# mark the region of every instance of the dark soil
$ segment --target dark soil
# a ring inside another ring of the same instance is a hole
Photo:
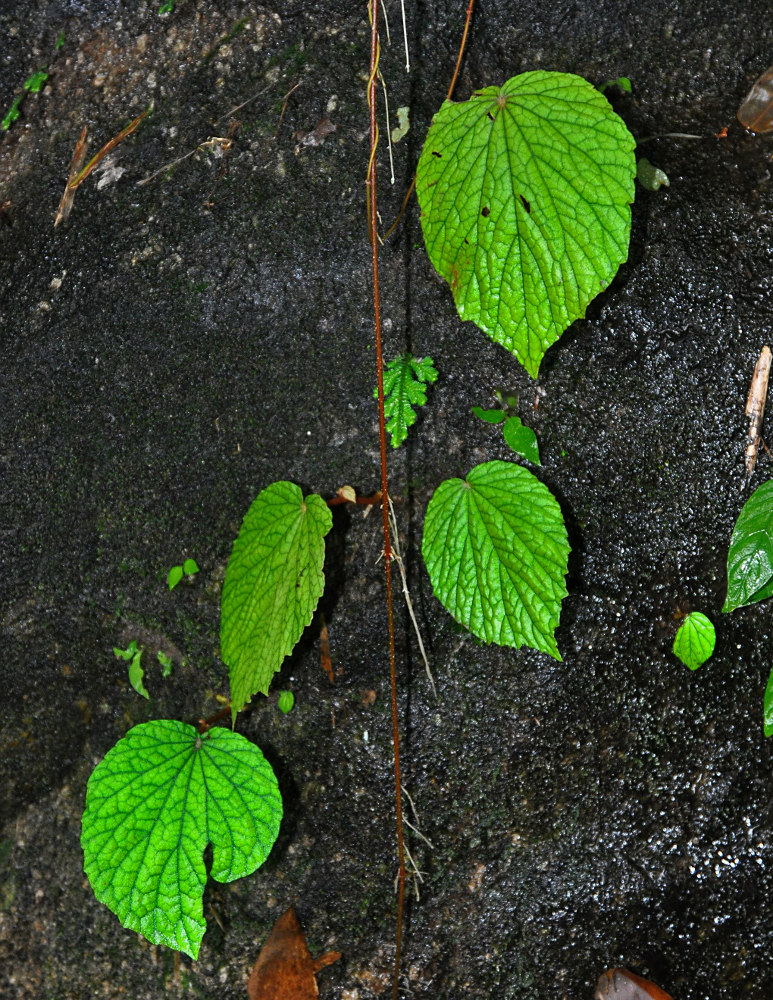
[[[131,934],[95,899],[83,873],[79,823],[89,773],[116,740],[140,720],[211,715],[228,685],[218,654],[219,592],[231,544],[250,502],[268,483],[285,478],[327,497],[345,483],[370,494],[379,482],[366,212],[368,17],[364,1],[273,3],[179,0],[173,15],[158,17],[159,1],[5,0],[0,9],[0,115],[40,66],[51,66],[44,90],[25,96],[19,120],[0,136],[0,628],[5,719],[0,736],[0,995],[11,998],[244,998],[246,973],[275,918],[294,902],[313,950],[340,949],[345,958],[319,975],[322,997],[363,1000],[387,994],[393,954],[395,856],[384,596],[378,517],[338,511],[329,549],[324,607],[337,677],[332,687],[320,666],[315,621],[273,687],[293,688],[297,708],[283,717],[272,699],[257,699],[237,727],[262,747],[280,775],[287,817],[269,862],[251,878],[206,888],[207,933],[197,963]],[[678,1000],[762,999],[773,995],[771,751],[762,734],[762,697],[771,664],[771,602],[721,616],[729,535],[744,499],[745,398],[755,361],[772,328],[771,139],[744,134],[734,113],[753,79],[771,63],[773,25],[768,4],[479,0],[456,98],[534,67],[579,73],[595,84],[626,74],[634,93],[608,92],[637,139],[681,131],[703,138],[651,140],[641,150],[670,176],[670,188],[636,194],[630,258],[611,287],[547,354],[536,384],[509,354],[459,317],[423,251],[415,201],[381,256],[387,356],[406,349],[433,356],[441,375],[406,445],[391,457],[390,473],[413,595],[440,694],[434,699],[402,606],[397,609],[405,781],[422,835],[408,842],[424,878],[406,919],[403,996],[418,1000],[590,998],[602,969],[621,964],[655,980]],[[574,547],[558,639],[563,659],[479,645],[459,630],[433,597],[418,551],[425,506],[440,481],[509,454],[499,431],[469,414],[502,388],[519,393],[521,415],[540,437],[541,478],[560,500]],[[453,68],[467,3],[408,3],[411,74],[404,72],[399,6],[389,4],[391,40],[381,59],[391,107],[410,106],[411,132],[394,148],[396,183],[390,186],[386,144],[378,155],[382,221],[394,219]],[[113,154],[122,176],[93,175],[79,190],[70,219],[52,228],[75,143],[87,123],[95,150],[152,103],[152,113]],[[713,660],[693,674],[670,654],[679,616],[695,608],[715,620],[719,637]],[[135,694],[111,648],[133,639],[176,660],[170,679],[149,668],[150,703]],[[202,571],[169,594],[166,571],[191,555]],[[301,141],[326,116],[337,128],[316,146]],[[749,488],[771,477],[768,455],[762,457]]]

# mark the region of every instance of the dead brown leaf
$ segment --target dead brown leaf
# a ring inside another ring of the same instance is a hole
[[[309,951],[295,912],[291,906],[277,921],[262,949],[249,977],[247,988],[249,1000],[314,1000],[319,996],[315,973],[338,960],[342,955],[338,952],[328,952],[313,960]]]
[[[773,67],[769,67],[755,82],[746,96],[737,113],[737,119],[743,127],[754,133],[761,134],[767,133],[773,130]]]
[[[598,982],[594,1000],[674,1000],[671,996],[649,981],[625,969],[616,968],[607,970],[603,973]]]

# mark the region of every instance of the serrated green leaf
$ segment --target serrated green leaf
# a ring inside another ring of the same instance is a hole
[[[535,432],[530,428],[522,424],[520,418],[514,415],[507,419],[503,427],[504,440],[512,450],[537,466],[541,465],[537,440]]]
[[[773,735],[773,671],[771,671],[767,683],[764,695],[763,712],[764,736],[767,737]]]
[[[427,508],[421,549],[436,596],[455,619],[486,642],[518,647],[524,644],[561,660],[554,638],[562,601],[566,594],[565,579],[570,548],[560,507],[547,488],[526,469],[511,463],[495,461],[474,467],[465,480],[451,479],[439,485]]]
[[[773,594],[773,480],[761,485],[743,506],[733,531],[727,558],[728,585],[726,599],[721,611],[730,612],[739,607],[759,602]]]
[[[128,671],[128,678],[131,685],[136,692],[147,699],[151,698],[143,683],[144,673],[141,663],[142,652],[137,650],[132,659]]]
[[[383,377],[384,389],[384,405],[387,428],[391,436],[391,444],[394,449],[406,439],[408,430],[417,420],[413,406],[423,406],[426,402],[426,385],[436,382],[438,375],[431,357],[415,358],[409,353],[404,353],[389,362],[384,371]],[[377,387],[373,392],[374,398],[378,398]]]
[[[514,355],[535,378],[545,351],[610,282],[627,256],[635,175],[634,140],[605,97],[585,80],[570,74],[534,71],[513,78],[502,86],[480,89],[466,103],[445,102],[432,122],[417,168],[417,187],[425,245],[435,269],[449,282],[460,318],[473,321]]]
[[[232,550],[223,587],[221,618],[221,655],[229,670],[233,717],[256,692],[267,693],[273,675],[293,648],[311,619],[323,590],[324,538],[332,525],[331,511],[320,496],[313,494],[304,499],[300,489],[290,482],[277,482],[264,489],[250,507]]]
[[[183,577],[183,569],[182,565],[175,565],[170,568],[167,580],[168,588],[171,591],[179,584]]]
[[[166,719],[137,725],[111,749],[89,778],[81,837],[85,871],[97,898],[111,909],[125,927],[137,931],[152,942],[169,946],[196,958],[206,925],[203,915],[202,896],[207,876],[202,854],[209,843],[213,849],[211,876],[219,882],[228,882],[251,873],[265,861],[276,838],[283,813],[276,777],[260,750],[239,734],[217,727],[201,738],[192,726]]]
[[[691,670],[695,670],[708,660],[713,653],[716,639],[715,628],[711,621],[703,614],[699,612],[693,612],[686,617],[676,634],[673,645],[674,655]]]
[[[505,419],[505,412],[501,409],[484,409],[478,406],[472,406],[472,414],[485,422],[493,424],[501,424]]]

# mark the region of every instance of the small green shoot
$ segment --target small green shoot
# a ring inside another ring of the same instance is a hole
[[[60,51],[64,47],[65,41],[65,33],[63,29],[59,34],[56,41],[55,46],[56,51]]]
[[[24,94],[22,94],[16,97],[5,116],[0,123],[0,128],[4,131],[10,128],[11,124],[18,119],[20,112],[20,106],[23,100]]]
[[[140,695],[149,700],[150,697],[143,683],[144,673],[141,663],[142,651],[138,646],[136,640],[132,640],[126,649],[121,649],[117,647],[113,647],[113,652],[116,657],[129,663],[128,676],[129,681],[133,689]]]
[[[176,4],[176,0],[166,0],[161,6],[158,11],[159,17],[167,14],[171,14],[174,10]]]
[[[293,692],[289,690],[284,690],[279,692],[277,706],[280,712],[287,714],[293,709],[295,700]]]
[[[31,75],[24,83],[24,90],[33,93],[38,93],[42,88],[49,75],[44,68]]]
[[[773,670],[769,676],[764,695],[763,712],[764,736],[767,737],[773,735]]]
[[[169,677],[172,671],[173,661],[171,657],[170,657],[161,650],[157,651],[157,659],[162,668],[162,677],[165,678]]]
[[[541,465],[537,440],[534,431],[523,424],[517,414],[513,412],[518,406],[518,396],[508,396],[505,400],[498,391],[496,394],[502,408],[486,409],[476,406],[472,408],[473,414],[485,422],[492,424],[503,424],[503,434],[505,441],[514,452],[537,466]]]
[[[630,79],[624,76],[619,77],[607,81],[598,87],[598,90],[603,94],[608,88],[617,87],[625,93],[632,93],[632,85]]]
[[[6,131],[19,118],[21,105],[27,92],[38,93],[42,88],[49,75],[44,67],[27,78],[23,85],[23,92],[16,97],[6,114],[0,122],[0,130]]]
[[[714,625],[702,612],[693,612],[686,617],[676,634],[673,646],[674,655],[691,670],[696,670],[712,656],[714,650],[716,638]]]
[[[385,416],[387,420],[387,429],[391,436],[391,446],[396,449],[407,438],[408,429],[416,422],[416,413],[414,407],[423,406],[426,402],[426,385],[436,382],[438,375],[431,357],[415,358],[409,353],[404,353],[395,358],[387,364],[383,374]],[[378,399],[378,391],[374,388],[373,396]]]
[[[643,157],[638,160],[637,167],[637,179],[642,186],[647,190],[652,191],[657,191],[662,187],[669,187],[670,183],[669,178],[663,170],[654,166],[647,158]]]
[[[190,578],[199,572],[199,567],[194,559],[189,558],[185,560],[183,564],[172,566],[168,573],[167,580],[169,591],[173,590],[181,581],[185,577]]]

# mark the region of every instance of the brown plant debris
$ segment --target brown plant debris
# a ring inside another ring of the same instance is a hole
[[[618,968],[606,970],[599,979],[593,1000],[674,1000],[671,996],[654,984],[627,970]]]
[[[294,910],[291,906],[277,921],[263,947],[249,977],[247,988],[249,1000],[315,1000],[319,995],[315,974],[341,957],[340,952],[327,952],[313,960]]]
[[[749,418],[748,440],[745,458],[745,465],[747,480],[751,475],[755,466],[761,438],[761,434],[772,359],[771,351],[768,346],[764,346],[756,363],[746,404],[745,413]]]

